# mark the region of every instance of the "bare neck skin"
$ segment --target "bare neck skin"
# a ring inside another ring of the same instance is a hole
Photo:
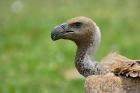
[[[101,73],[100,68],[101,68],[100,64],[96,63],[95,58],[96,49],[99,47],[101,35],[100,36],[100,31],[98,27],[97,27],[93,34],[91,35],[90,42],[87,43],[77,44],[77,49],[75,61],[75,65],[80,74],[81,74],[85,77],[89,76],[90,75],[100,74]]]

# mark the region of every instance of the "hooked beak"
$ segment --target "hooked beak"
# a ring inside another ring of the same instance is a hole
[[[72,31],[68,31],[68,24],[66,23],[59,25],[55,27],[51,33],[51,37],[53,41],[63,38],[65,38],[66,34],[70,32],[74,32]]]

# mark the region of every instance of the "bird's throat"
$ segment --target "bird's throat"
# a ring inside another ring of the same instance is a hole
[[[98,29],[96,32],[94,32],[92,37],[94,37],[89,40],[91,41],[83,44],[78,45],[77,43],[77,49],[75,61],[75,65],[79,73],[86,77],[90,75],[98,74],[101,72],[96,70],[99,70],[100,65],[96,62],[95,57],[96,50],[100,42],[100,33]]]
[[[97,64],[95,61],[95,60],[94,56],[92,61],[91,55],[92,54],[88,52],[90,52],[90,48],[85,47],[83,46],[84,47],[79,46],[77,49],[77,51],[75,61],[75,65],[79,73],[86,77],[90,75],[91,75],[95,74],[93,70],[93,69]]]

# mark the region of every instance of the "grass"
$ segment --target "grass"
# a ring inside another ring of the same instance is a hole
[[[72,42],[68,41],[60,40],[62,41],[53,42],[50,37],[50,33],[52,29],[55,25],[59,24],[70,18],[81,15],[89,17],[96,21],[100,28],[102,32],[102,41],[101,46],[97,54],[97,59],[99,60],[109,52],[114,51],[118,51],[122,54],[130,58],[134,59],[139,58],[140,48],[139,50],[140,44],[139,38],[140,32],[140,23],[139,18],[140,14],[139,10],[140,6],[140,1],[138,0],[104,0],[42,0],[26,0],[22,1],[18,0],[0,0],[0,62],[0,93],[84,93],[84,79],[79,79],[69,80],[65,78],[64,71],[71,68],[74,68],[74,63],[73,63],[76,46]],[[19,4],[15,4],[16,1]]]

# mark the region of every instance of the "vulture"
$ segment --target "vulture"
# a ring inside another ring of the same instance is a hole
[[[75,57],[75,66],[79,73],[85,77],[85,92],[88,93],[140,93],[140,60],[132,60],[117,53],[116,52],[110,53],[99,62],[95,60],[95,57],[96,51],[99,46],[101,39],[101,35],[99,27],[96,24],[92,19],[83,16],[79,16],[68,20],[65,22],[55,27],[51,33],[51,37],[55,42],[55,40],[64,39],[73,41],[76,45],[77,49]]]

